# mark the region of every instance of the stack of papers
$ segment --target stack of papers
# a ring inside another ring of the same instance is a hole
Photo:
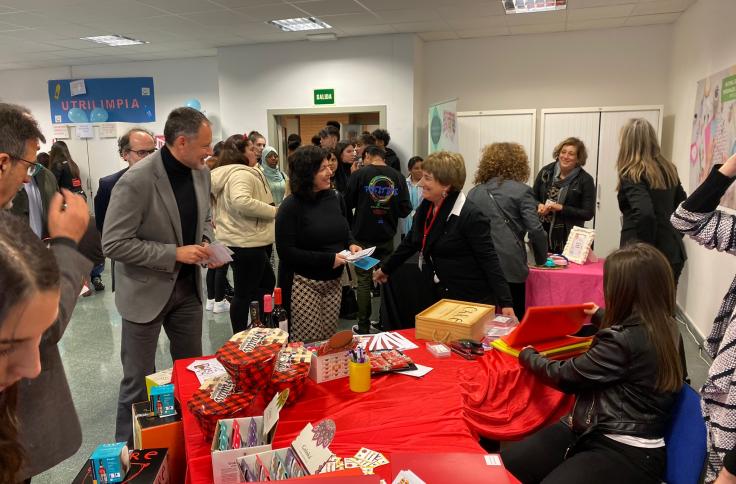
[[[376,247],[374,246],[360,251],[353,254],[348,250],[344,250],[339,254],[344,256],[348,262],[363,270],[368,270],[376,266],[380,261],[370,256],[374,253]]]
[[[197,360],[191,363],[187,368],[189,370],[194,372],[201,385],[207,380],[226,374],[226,370],[217,359],[209,359],[207,360]]]
[[[384,332],[373,335],[365,335],[359,337],[358,345],[369,351],[389,349],[404,350],[409,350],[418,348],[418,346],[402,335],[395,332]]]
[[[222,265],[233,261],[232,257],[233,251],[226,246],[219,242],[215,241],[208,245],[207,248],[210,254],[210,258],[203,262],[203,265],[213,264]]]

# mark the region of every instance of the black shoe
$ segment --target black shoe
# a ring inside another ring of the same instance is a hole
[[[352,326],[352,330],[354,334],[361,335],[366,335],[371,334],[370,329],[370,323],[366,321],[362,321],[364,322],[359,322],[359,323]]]
[[[105,287],[101,279],[102,278],[98,276],[92,278],[91,282],[96,292],[103,291],[105,290]]]

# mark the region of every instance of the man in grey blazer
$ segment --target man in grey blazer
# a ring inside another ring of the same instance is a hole
[[[34,380],[21,380],[18,384],[18,401],[19,439],[27,457],[16,480],[21,481],[47,470],[74,454],[81,447],[82,437],[81,430],[57,345],[69,322],[84,279],[92,267],[92,263],[77,250],[77,245],[86,231],[89,220],[87,205],[83,198],[64,190],[51,198],[47,214],[47,223],[50,248],[59,266],[61,277],[59,312],[56,322],[44,333],[39,346],[39,354],[42,366],[40,375]],[[36,122],[25,108],[0,102],[0,208],[9,208],[23,183],[29,181],[32,174],[39,172],[35,161],[40,141],[46,142]]]
[[[203,316],[200,265],[210,257],[208,243],[213,239],[209,205],[210,177],[204,160],[212,154],[211,146],[212,134],[210,123],[202,113],[190,108],[178,108],[171,112],[164,127],[165,147],[136,164],[123,175],[113,189],[104,223],[103,248],[106,256],[115,261],[116,292],[115,303],[122,317],[121,356],[123,372],[117,408],[116,441],[132,441],[131,404],[146,400],[145,376],[155,371],[155,351],[162,326],[169,339],[172,360],[202,356],[202,322]]]

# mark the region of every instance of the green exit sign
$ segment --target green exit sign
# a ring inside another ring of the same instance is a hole
[[[334,89],[314,89],[314,104],[335,104]]]

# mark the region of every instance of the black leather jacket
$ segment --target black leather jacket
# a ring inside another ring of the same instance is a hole
[[[678,393],[662,393],[655,390],[656,374],[656,352],[647,335],[645,326],[634,316],[621,323],[598,332],[591,347],[585,354],[569,360],[561,361],[550,360],[529,347],[519,354],[520,363],[549,385],[566,393],[573,393],[577,396],[572,415],[572,428],[576,431],[594,430],[601,433],[622,434],[652,439],[663,437]]]

